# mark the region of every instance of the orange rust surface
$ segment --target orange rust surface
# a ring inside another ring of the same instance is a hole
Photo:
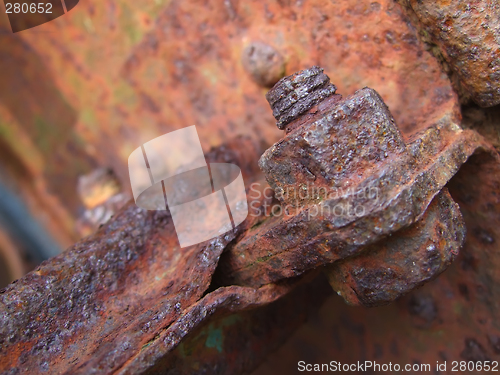
[[[314,0],[302,2],[273,1],[264,3],[253,2],[219,1],[211,3],[174,1],[142,2],[108,0],[95,3],[82,2],[67,15],[37,28],[11,35],[4,13],[0,13],[0,163],[15,165],[9,175],[29,205],[62,244],[68,245],[78,237],[74,225],[82,205],[77,194],[77,177],[97,167],[112,167],[124,186],[128,186],[127,157],[140,143],[172,130],[196,123],[205,150],[235,134],[245,134],[269,144],[280,138],[264,98],[266,89],[258,86],[245,70],[241,58],[244,48],[254,41],[266,41],[284,57],[286,74],[316,64],[321,65],[341,92],[347,96],[364,85],[376,89],[390,108],[405,137],[423,129],[445,114],[458,118],[457,98],[440,66],[417,38],[417,33],[399,5],[390,1],[362,2],[351,0],[339,4]],[[495,161],[476,159],[470,161],[449,185],[452,196],[459,202],[469,233],[464,251],[453,267],[440,278],[394,305],[373,310],[348,307],[336,297],[330,299],[314,322],[305,327],[257,373],[295,373],[297,358],[319,362],[339,358],[345,362],[368,358],[401,363],[416,361],[498,359],[500,355],[498,244],[498,168]],[[292,358],[293,362],[279,361],[279,357]]]
[[[208,4],[201,1],[162,1],[146,3],[122,0],[92,3],[82,2],[66,15],[41,26],[12,35],[5,14],[0,14],[0,51],[5,58],[0,59],[0,133],[3,146],[0,155],[1,163],[11,163],[13,159],[26,170],[25,179],[14,172],[12,179],[22,187],[22,196],[37,195],[40,203],[29,203],[34,212],[43,211],[46,225],[65,247],[78,237],[74,224],[83,205],[76,192],[77,177],[98,167],[113,168],[126,190],[129,185],[126,161],[130,152],[143,142],[172,130],[196,124],[205,150],[237,134],[246,134],[270,144],[279,138],[280,132],[269,125],[273,123],[264,96],[266,89],[257,85],[245,69],[242,59],[243,50],[252,42],[265,42],[275,49],[285,60],[285,75],[317,63],[323,67],[341,93],[348,95],[363,86],[372,87],[380,93],[405,135],[410,135],[448,112],[456,116],[456,97],[438,63],[417,38],[417,34],[399,6],[391,1],[359,2],[354,0],[336,3],[318,1],[294,2],[281,1],[259,2],[214,1]],[[37,187],[32,194],[26,187],[31,184]]]
[[[401,2],[407,9],[409,15],[420,29],[425,41],[437,47],[433,49],[436,57],[443,61],[443,67],[450,72],[462,99],[467,102],[470,98],[483,107],[489,107],[500,104],[500,5],[496,2],[486,0],[458,1],[432,1],[402,0]]]

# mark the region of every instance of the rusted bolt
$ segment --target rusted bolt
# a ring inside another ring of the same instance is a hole
[[[242,56],[242,62],[245,69],[257,84],[264,87],[271,87],[285,74],[285,61],[282,55],[273,47],[265,43],[256,41],[249,44],[244,50]]]
[[[281,79],[267,95],[279,128],[286,130],[286,135],[262,155],[259,164],[283,208],[284,216],[271,218],[268,223],[248,232],[245,237],[234,246],[226,257],[231,266],[231,283],[258,286],[284,278],[296,276],[319,266],[333,264],[327,271],[332,285],[349,303],[373,306],[389,302],[442,272],[455,257],[464,239],[465,229],[459,209],[443,187],[465,161],[484,141],[474,132],[463,131],[449,119],[443,119],[427,130],[417,139],[406,145],[386,105],[374,89],[364,88],[344,99],[335,94],[335,89],[321,68],[314,67]],[[437,215],[440,210],[448,215]]]
[[[313,110],[316,105],[335,94],[336,88],[330,81],[329,77],[323,73],[323,69],[316,67],[298,72],[282,79],[267,93],[266,97],[273,111],[273,115],[276,119],[278,128],[284,130],[293,120],[306,120],[301,117],[307,112]],[[339,94],[332,99],[340,99]],[[331,104],[331,101],[324,104]],[[292,127],[288,127],[289,132]]]
[[[340,295],[350,304],[369,306],[376,306],[391,302],[435,277],[446,269],[456,257],[465,239],[465,226],[458,206],[452,199],[446,188],[442,190],[433,200],[422,218],[413,225],[406,229],[398,231],[386,239],[369,246],[358,256],[336,262],[328,266],[326,273],[333,288]]]

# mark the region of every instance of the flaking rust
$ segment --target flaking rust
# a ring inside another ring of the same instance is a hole
[[[325,269],[332,285],[349,303],[373,306],[387,303],[438,275],[455,257],[464,239],[465,229],[460,212],[444,186],[472,153],[482,151],[497,155],[476,132],[460,129],[451,118],[445,117],[405,144],[386,105],[374,89],[364,88],[343,100],[320,68],[315,67],[280,80],[268,95],[280,128],[286,131],[284,138],[266,151],[258,162],[283,208],[283,215],[252,215],[236,229],[210,241],[180,250],[169,212],[147,212],[129,203],[94,235],[78,243],[61,255],[51,259],[0,293],[0,371],[7,374],[48,372],[70,374],[153,373],[168,371],[161,364],[175,363],[175,351],[183,341],[210,319],[234,312],[244,323],[258,318],[243,314],[244,310],[265,305],[308,283],[320,269]],[[262,179],[256,168],[258,149],[250,140],[238,139],[209,153],[207,160],[235,163],[240,166],[247,186]],[[243,366],[234,358],[225,364],[226,374]],[[220,373],[220,362],[215,358],[206,373]],[[249,207],[259,207],[267,197],[259,196]],[[283,311],[291,317],[295,312],[284,304]]]

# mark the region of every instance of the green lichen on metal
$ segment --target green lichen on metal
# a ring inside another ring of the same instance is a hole
[[[57,134],[58,130],[55,125],[48,122],[47,119],[43,118],[40,116],[36,115],[34,119],[35,131],[34,141],[41,153],[45,155],[50,154],[53,150],[53,149],[61,139],[60,135]]]
[[[215,328],[211,324],[209,327],[208,336],[205,343],[205,346],[209,348],[216,348],[219,353],[221,353],[223,349],[223,344],[224,338],[223,333],[221,328]]]
[[[224,338],[224,334],[223,330],[224,328],[235,324],[243,318],[235,314],[227,317],[217,322],[211,323],[208,328],[207,337],[205,342],[205,346],[209,348],[215,348],[220,354],[223,350]]]
[[[84,108],[80,113],[80,117],[82,122],[86,125],[89,130],[96,131],[99,129],[98,126],[96,119],[95,112],[88,108]]]
[[[120,23],[125,34],[128,38],[130,42],[134,45],[140,41],[143,35],[143,31],[140,28],[139,22],[135,15],[136,15],[136,11],[135,13],[128,4],[124,3],[122,5],[122,11],[120,17]]]
[[[11,131],[11,126],[7,123],[0,122],[0,138],[2,138],[9,142],[10,141],[11,141],[14,139],[12,129]]]
[[[131,85],[125,81],[119,80],[115,86],[113,86],[112,104],[117,105],[119,104],[131,107],[137,105],[137,101],[138,102],[136,93]]]

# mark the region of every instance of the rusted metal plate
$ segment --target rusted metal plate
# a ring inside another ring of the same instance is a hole
[[[172,352],[143,371],[147,374],[194,374],[207,373],[232,375],[248,373],[266,358],[284,342],[294,330],[298,328],[304,321],[314,315],[319,307],[332,292],[331,288],[323,276],[319,275],[316,279],[300,285],[288,294],[271,304],[229,315],[223,314],[206,321],[198,327],[192,330]],[[127,373],[137,373],[142,371],[131,372],[132,366]]]
[[[436,46],[433,51],[438,59],[443,61],[444,68],[449,71],[459,93],[464,100],[471,98],[482,107],[490,107],[500,103],[500,7],[498,3],[485,0],[479,0],[462,2],[403,0],[399,2],[406,7],[409,15],[420,30],[424,40],[429,43]]]
[[[170,214],[165,211],[144,211],[131,202],[94,235],[83,240],[64,253],[43,263],[35,270],[2,291],[0,295],[0,371],[11,374],[35,372],[66,373],[70,374],[111,373],[121,368],[160,332],[174,323],[180,316],[191,308],[196,312],[196,304],[208,287],[221,252],[237,235],[238,229],[201,245],[180,249]],[[224,149],[215,150],[208,156],[219,161],[232,161],[242,165],[242,171],[248,177],[254,167],[244,161],[249,157],[252,144],[250,140],[238,139]],[[249,304],[254,298],[262,303],[271,301],[288,289],[286,285],[276,291],[267,288],[255,296],[249,293]],[[237,293],[228,293],[215,300],[222,305]],[[240,153],[243,159],[235,160]]]
[[[154,107],[172,122],[194,123],[206,128],[206,137],[213,139],[221,136],[212,130],[224,121],[232,125],[222,130],[228,135],[236,132],[254,135],[276,141],[279,133],[267,126],[272,121],[263,97],[265,90],[254,82],[241,60],[247,47],[257,42],[265,42],[283,56],[286,62],[285,75],[316,64],[322,66],[340,92],[348,95],[366,85],[378,91],[387,103],[404,132],[409,134],[427,126],[434,115],[453,110],[457,116],[456,97],[436,62],[419,41],[415,30],[409,23],[400,6],[389,1],[361,3],[354,1],[327,3],[321,1],[293,2],[273,1],[264,3],[256,2],[247,3],[218,1],[207,4],[201,1],[186,2],[172,1],[167,9],[159,17],[157,23],[136,49],[123,70],[124,76],[137,92],[155,104],[144,110],[144,116],[154,116]],[[171,101],[171,93],[176,90],[176,102]],[[184,111],[187,104],[191,111]]]
[[[188,340],[185,344],[187,346],[200,344],[217,349],[218,355],[212,353],[209,357],[212,363],[204,363],[203,367],[208,366],[212,367],[211,372],[229,374],[241,367],[255,367],[256,359],[251,360],[247,365],[243,356],[238,359],[234,358],[224,365],[220,371],[217,366],[224,362],[226,357],[235,356],[245,343],[246,339],[242,337],[234,337],[232,345],[226,348],[226,352],[222,354],[223,337],[195,338],[202,325],[206,326],[209,319],[226,315],[253,307],[265,305],[288,293],[293,287],[293,282],[280,285],[268,285],[258,289],[233,286],[219,289],[207,295],[184,312],[180,318],[163,331],[161,331],[118,372],[122,374],[152,373],[156,371],[164,373],[170,370],[177,371],[192,368],[193,363],[184,363],[177,369],[170,364],[165,366],[165,362],[174,362],[176,354],[170,355],[171,351],[178,347],[189,333],[192,341]],[[252,318],[264,312],[254,314],[233,315],[235,322],[225,329],[225,335],[232,333],[236,336],[243,334],[238,330],[251,322]],[[288,321],[293,324],[301,320],[300,315],[305,313],[305,309],[300,309],[290,315]],[[303,295],[304,291],[321,286],[320,281],[302,288],[294,294],[298,296]],[[262,341],[262,345],[266,347],[273,344],[274,339],[265,344],[265,338],[259,335],[251,339],[258,342]],[[320,300],[326,294],[324,289],[319,293],[311,293],[311,303],[316,298]],[[275,334],[283,333],[275,327],[269,330]],[[195,357],[201,358],[204,349],[200,353],[196,353]],[[254,353],[251,357],[257,354],[263,360],[263,353]],[[278,309],[282,310],[282,304],[278,304]],[[223,322],[221,328],[225,328]]]
[[[126,190],[129,185],[126,161],[131,151],[146,141],[172,130],[196,124],[205,152],[235,135],[245,134],[270,144],[280,139],[280,132],[270,125],[273,121],[264,97],[266,89],[257,83],[268,79],[257,72],[258,56],[276,56],[279,66],[282,57],[285,66],[283,75],[316,64],[323,66],[340,92],[347,95],[364,86],[372,87],[382,96],[406,136],[426,127],[446,112],[458,117],[456,97],[447,78],[440,70],[440,66],[417,38],[417,32],[409,22],[400,6],[391,1],[359,2],[354,0],[337,3],[318,1],[295,2],[279,1],[259,2],[215,1],[208,4],[201,1],[157,1],[143,4],[128,0],[81,3],[65,16],[35,28],[12,35],[5,14],[0,15],[0,48],[4,57],[0,61],[0,119],[2,164],[11,164],[14,159],[19,167],[12,177],[20,194],[64,247],[74,242],[80,235],[74,227],[85,207],[77,193],[77,178],[97,168],[112,168]],[[248,68],[249,50],[261,43],[268,45],[273,50],[257,48]],[[272,81],[282,74],[274,73]]]
[[[205,5],[200,2],[160,1],[145,5],[129,1],[83,3],[68,15],[43,26],[42,32],[12,36],[2,33],[0,47],[7,59],[0,59],[1,91],[0,96],[8,99],[0,104],[1,158],[4,163],[17,162],[12,176],[34,211],[48,213],[48,225],[64,244],[76,237],[74,225],[81,203],[76,192],[77,176],[96,167],[112,167],[127,187],[126,158],[137,145],[165,132],[193,124],[205,127],[200,131],[205,150],[235,134],[246,134],[269,143],[278,139],[280,133],[271,126],[271,117],[264,99],[264,89],[255,82],[262,82],[244,62],[248,46],[264,40],[285,62],[286,73],[318,63],[324,66],[341,93],[348,95],[363,86],[374,87],[388,104],[405,138],[448,117],[445,123],[458,122],[457,99],[437,63],[416,38],[416,33],[398,5],[388,1],[365,3],[350,1],[337,4],[314,1],[291,3],[287,2],[245,3],[222,1]],[[18,342],[11,361],[26,348],[28,355],[19,355],[21,366],[49,367],[49,361],[37,363],[43,357],[61,361],[81,357],[70,370],[84,372],[95,366],[99,371],[128,365],[127,356],[173,321],[179,312],[170,310],[164,321],[158,322],[151,306],[162,307],[162,281],[153,280],[154,272],[161,272],[160,266],[132,260],[121,263],[111,256],[108,263],[138,266],[119,270],[132,278],[114,280],[103,267],[107,262],[81,263],[83,277],[87,271],[89,285],[77,277],[81,285],[57,290],[59,266],[44,264],[50,274],[30,274],[40,293],[47,290],[55,295],[47,300],[65,299],[65,292],[74,291],[78,301],[80,291],[110,292],[108,310],[96,311],[90,302],[70,310],[77,327],[69,326],[36,344],[36,330],[43,326],[36,319],[36,307],[27,312],[29,342],[24,347]],[[366,340],[379,336],[384,353],[409,359],[422,348],[442,349],[444,355],[461,355],[463,359],[482,352],[489,357],[496,349],[499,336],[495,327],[495,282],[494,265],[481,258],[481,264],[488,272],[476,269],[460,288],[461,273],[433,295],[416,295],[409,305],[377,317],[385,322],[386,336],[369,330],[364,310],[347,310],[340,305],[335,313],[328,311],[332,324],[344,323],[347,333],[355,335],[356,354],[350,345],[344,358],[358,358],[368,352],[379,356],[378,346]],[[464,216],[468,226],[481,224],[473,254],[490,245],[488,256],[494,255],[495,202],[487,200],[481,193],[494,195],[493,178],[471,169],[467,189],[476,189],[474,177],[489,186],[460,195],[466,203],[471,196],[488,211],[488,216],[475,217],[472,204]],[[460,142],[447,134],[455,132],[442,124],[424,134],[438,150],[447,149],[450,155],[466,155],[453,143],[468,145],[473,133],[463,132]],[[476,316],[450,298],[449,307],[443,297],[451,293],[474,302],[476,295],[471,292],[481,290],[476,300],[482,304]],[[127,301],[145,302],[129,314],[117,307],[119,298],[114,294],[123,286],[132,287],[121,296]],[[435,341],[440,329],[454,329],[457,346],[446,352],[446,338]],[[156,254],[152,249],[169,243],[146,224],[144,230],[154,234],[147,256]],[[413,347],[403,336],[394,345],[386,333],[399,328],[409,338],[419,337]],[[137,274],[155,286],[140,299],[143,290],[132,284]],[[420,335],[406,319],[437,327]],[[192,287],[182,299],[198,301],[204,287]],[[435,157],[431,150],[422,150],[416,142],[412,150],[428,162]],[[58,119],[42,104],[53,101],[65,116]],[[49,132],[39,132],[37,117],[54,125]],[[46,301],[28,288],[23,292],[37,300],[43,310]],[[117,313],[123,317],[111,328],[104,318]],[[109,334],[94,346],[86,345],[106,329]],[[107,248],[110,254],[125,255],[118,243]],[[477,164],[472,168],[486,165],[489,173],[497,172],[491,161]],[[452,164],[444,175],[440,181],[448,180],[457,168]],[[151,323],[152,331],[138,333],[138,325]],[[41,319],[50,318],[57,308],[48,307]],[[64,335],[78,331],[78,324],[84,324],[83,332],[69,338]],[[476,254],[469,256],[470,270],[477,266]],[[111,283],[107,290],[98,285],[100,278]],[[448,315],[453,316],[450,325],[438,326]],[[130,335],[114,342],[123,328]],[[61,257],[77,264],[78,255]],[[42,81],[34,79],[40,70],[46,72]],[[23,312],[23,300],[12,304]],[[22,74],[10,74],[20,66],[24,69]],[[402,356],[402,347],[415,348]],[[95,267],[100,272],[94,275],[87,267]],[[82,353],[77,353],[78,343],[84,345]],[[339,348],[335,340],[326,347]],[[472,277],[482,280],[479,289]],[[321,332],[332,326],[324,322]],[[144,305],[144,315],[135,316]],[[480,338],[475,331],[489,333]],[[61,356],[60,348],[71,348]],[[269,226],[256,219],[255,225]],[[22,104],[24,113],[14,106]]]
[[[254,345],[260,345],[260,352],[249,355],[246,361],[234,355],[248,344],[248,339],[241,335],[232,344],[236,345],[221,356],[219,350],[211,353],[211,348],[223,346],[222,342],[203,344],[212,362],[204,361],[205,366],[211,365],[214,371],[223,363],[227,374],[243,367],[249,371],[264,358],[268,350],[277,346],[305,319],[305,314],[319,304],[328,293],[324,280],[311,282],[313,276],[302,280],[291,280],[257,289],[234,286],[220,288],[204,296],[221,252],[246,226],[207,243],[180,250],[169,212],[147,212],[130,203],[94,235],[82,241],[64,253],[44,263],[34,271],[0,293],[1,326],[0,369],[2,373],[48,372],[73,374],[104,373],[150,373],[163,372],[172,367],[177,354],[167,355],[185,341],[187,346],[201,344],[194,332],[207,326],[209,318],[211,326],[219,324],[212,318],[217,318],[226,333],[234,336],[275,314],[283,314],[297,298],[309,298],[311,304],[290,314],[277,325],[268,319],[269,331],[253,337]],[[211,161],[239,163],[247,182],[255,180],[257,166],[255,162],[258,148],[251,140],[239,138],[208,153],[206,158]],[[285,300],[260,311],[245,313],[228,318],[234,323],[227,325],[223,317],[228,314],[267,304],[288,293],[298,285],[298,290]],[[185,374],[194,369],[186,362],[183,367]]]
[[[79,243],[61,255],[43,264],[34,271],[10,286],[2,294],[2,351],[1,370],[9,373],[41,372],[48,371],[52,373],[88,373],[93,368],[109,372],[121,367],[133,352],[138,351],[162,327],[167,326],[179,316],[184,308],[199,299],[208,285],[218,256],[232,236],[215,240],[206,246],[180,250],[175,238],[171,234],[175,231],[168,213],[146,212],[131,204],[108,224],[91,237]]]

